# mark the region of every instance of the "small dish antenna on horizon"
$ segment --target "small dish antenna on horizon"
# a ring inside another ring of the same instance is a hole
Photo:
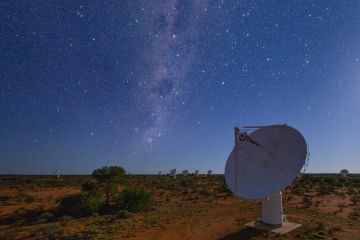
[[[195,172],[195,176],[198,176],[199,174],[199,170],[196,170]]]
[[[170,169],[170,176],[174,179],[176,179],[176,169],[172,169],[171,171]]]
[[[54,174],[57,178],[59,182],[60,179],[60,170],[56,170],[55,172],[54,170]]]
[[[305,139],[299,131],[287,125],[272,125],[266,126],[244,127],[250,129],[254,129],[249,133],[246,131],[241,132],[239,127],[235,127],[235,145],[227,161],[225,168],[225,177],[226,183],[229,188],[236,196],[247,199],[262,199],[261,224],[283,227],[287,226],[285,231],[290,231],[301,225],[285,221],[287,216],[283,214],[282,197],[282,190],[288,185],[300,174],[302,169],[307,166],[308,154],[308,148]],[[255,223],[251,223],[248,226],[258,227]]]
[[[343,177],[347,177],[349,173],[347,169],[343,169],[340,171],[340,175]]]
[[[188,170],[183,170],[182,173],[183,176],[187,176],[188,174]]]
[[[158,175],[161,176],[162,172],[160,171],[159,170]]]
[[[207,175],[210,175],[208,176],[212,175],[212,170],[208,170]]]

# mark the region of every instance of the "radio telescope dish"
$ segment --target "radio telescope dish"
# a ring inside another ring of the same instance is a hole
[[[347,169],[343,169],[340,171],[340,175],[344,177],[348,176],[349,173]]]
[[[175,180],[176,176],[176,169],[172,169],[171,171],[170,169],[170,176],[174,178]]]
[[[239,197],[250,199],[260,199],[282,190],[291,183],[294,178],[299,175],[305,163],[307,156],[307,145],[303,136],[295,129],[286,125],[275,125],[258,128],[247,137],[257,144],[247,141],[238,140],[237,145],[231,153],[227,161],[225,169],[225,176],[226,182],[231,191]]]
[[[199,170],[196,170],[195,172],[195,176],[198,176],[199,172]]]
[[[212,170],[208,170],[207,175],[210,175],[208,176],[212,175]]]
[[[54,174],[57,178],[59,182],[60,179],[60,170],[56,170],[55,172],[54,170]]]
[[[187,176],[188,174],[188,170],[183,170],[182,173],[183,176]]]
[[[228,158],[225,168],[225,180],[228,187],[236,196],[248,199],[262,199],[262,223],[278,226],[282,226],[286,218],[283,214],[282,201],[282,195],[281,191],[295,179],[307,165],[308,155],[308,148],[305,139],[299,131],[287,125],[272,125],[268,126],[245,127],[255,129],[249,134],[246,132],[240,132],[239,128],[235,127],[235,146]],[[287,222],[286,230],[287,232],[301,225],[293,223]],[[257,227],[252,222],[249,226]]]

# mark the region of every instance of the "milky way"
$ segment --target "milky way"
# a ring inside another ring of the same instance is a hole
[[[143,132],[142,139],[151,146],[166,132],[168,121],[173,111],[177,109],[180,104],[185,105],[184,98],[189,92],[187,75],[192,64],[196,62],[196,55],[199,42],[200,26],[203,14],[206,10],[207,5],[206,1],[199,2],[176,0],[167,1],[160,7],[160,2],[149,5],[147,10],[148,14],[145,17],[144,31],[148,34],[149,41],[145,42],[147,46],[144,53],[141,56],[144,62],[145,73],[139,76],[138,89],[139,93],[139,108],[145,110],[149,117],[148,125]]]

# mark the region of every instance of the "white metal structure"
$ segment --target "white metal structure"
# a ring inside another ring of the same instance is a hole
[[[299,175],[306,162],[308,155],[308,151],[306,141],[300,132],[290,126],[284,125],[273,125],[261,127],[256,126],[254,131],[249,134],[245,132],[240,132],[240,128],[235,128],[235,146],[228,159],[225,168],[225,179],[229,188],[236,196],[248,199],[262,199],[262,222],[266,224],[275,225],[282,225],[284,220],[282,204],[282,195],[281,191],[288,185]]]
[[[182,173],[183,176],[187,176],[188,174],[188,170],[183,170]]]
[[[262,222],[273,225],[280,225],[283,223],[284,219],[282,203],[282,194],[281,192],[277,192],[268,197],[262,199],[262,209],[261,214],[262,218]]]
[[[170,176],[174,178],[175,180],[176,178],[176,169],[172,169],[171,171],[170,169]]]
[[[60,179],[60,171],[58,170],[57,169],[54,173],[55,177],[56,175],[59,182]]]
[[[340,175],[344,177],[348,176],[349,173],[347,169],[343,169],[340,171]]]
[[[199,170],[196,170],[195,172],[195,176],[198,176],[199,174]]]
[[[212,170],[208,170],[207,175],[212,175]]]
[[[159,170],[158,175],[161,176],[162,172],[160,171]]]

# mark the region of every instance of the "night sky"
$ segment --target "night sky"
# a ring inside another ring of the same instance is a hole
[[[166,172],[173,168],[206,171],[210,169],[223,174],[226,160],[233,146],[233,126],[264,125],[286,123],[300,130],[308,142],[311,154],[308,172],[337,172],[346,167],[350,172],[360,172],[360,1],[226,1],[161,0],[123,1],[1,1],[0,9],[0,173],[36,173],[49,174],[58,169],[64,173],[90,173],[93,169],[107,165],[120,165],[132,173],[147,173]]]

